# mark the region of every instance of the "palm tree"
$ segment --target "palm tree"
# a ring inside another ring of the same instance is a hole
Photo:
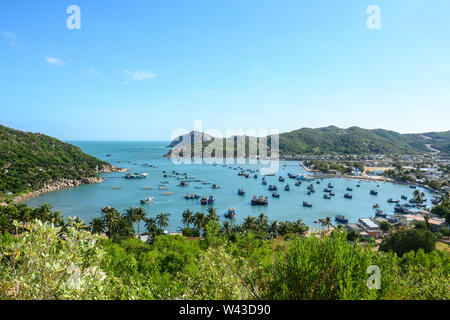
[[[249,215],[247,218],[245,218],[243,225],[246,230],[249,231],[254,230],[256,228],[257,224],[256,218],[252,216]]]
[[[90,227],[91,233],[95,234],[99,234],[104,233],[106,227],[104,219],[100,218],[101,217],[97,217],[93,219],[92,220],[90,223]]]
[[[196,230],[197,231],[199,232],[205,227],[206,223],[206,217],[204,213],[202,212],[196,212],[193,218],[194,220],[194,226]]]
[[[156,223],[161,229],[167,227],[168,225],[168,224],[170,213],[160,213],[156,218]]]
[[[260,229],[267,229],[269,221],[267,216],[263,213],[261,213],[258,217],[256,221]]]
[[[135,221],[137,222],[138,228],[138,234],[140,234],[140,227],[141,221],[145,221],[147,213],[146,213],[145,209],[141,207],[137,207],[135,210]]]
[[[193,216],[193,212],[191,210],[187,209],[183,211],[182,216],[182,220],[183,224],[187,226],[187,227],[191,226],[189,225],[194,222]]]
[[[270,224],[268,230],[269,234],[271,238],[277,238],[279,233],[278,230],[278,224],[277,220],[273,220]]]
[[[222,223],[221,230],[220,228],[221,233],[227,235],[231,233],[232,229],[232,225],[230,221],[223,221]]]
[[[301,219],[300,220],[299,218],[295,224],[295,228],[297,232],[298,233],[303,236],[304,235],[305,235],[309,228],[306,225]],[[331,222],[331,217],[330,219],[330,224]]]
[[[424,200],[424,193],[419,191],[420,190],[416,190],[413,192],[414,202],[417,203],[422,203]]]
[[[108,228],[108,234],[111,239],[117,230],[121,223],[121,217],[119,211],[112,207],[110,208],[109,208],[103,213],[103,217]]]
[[[207,221],[212,221],[217,222],[221,219],[217,216],[216,211],[217,213],[217,209],[211,206],[207,209],[208,214],[206,216]]]
[[[328,231],[331,225],[332,225],[331,221],[331,217],[327,216],[323,222],[322,221],[322,226],[327,226]]]

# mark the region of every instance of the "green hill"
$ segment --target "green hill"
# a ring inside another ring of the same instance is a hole
[[[280,134],[280,150],[282,154],[336,153],[341,154],[386,154],[393,153],[400,154],[426,152],[425,139],[419,135],[409,134],[402,134],[392,131],[381,129],[370,130],[357,127],[352,127],[347,129],[343,129],[333,126],[315,129],[305,128],[286,133]]]
[[[16,194],[37,190],[49,183],[65,179],[84,179],[98,176],[98,171],[107,171],[113,168],[109,163],[101,161],[93,157],[82,152],[81,149],[70,144],[62,142],[54,138],[38,133],[29,133],[11,129],[0,125],[0,195],[9,192]]]

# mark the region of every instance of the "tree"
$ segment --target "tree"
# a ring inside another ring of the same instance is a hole
[[[262,213],[257,217],[256,221],[258,228],[262,231],[266,231],[268,229],[269,221],[268,217],[263,213]]]
[[[157,215],[156,219],[156,223],[161,229],[167,227],[168,225],[170,213],[161,213]]]
[[[193,212],[191,210],[187,209],[183,211],[182,216],[182,221],[185,226],[189,227],[194,221]]]
[[[304,236],[307,232],[309,228],[308,227],[301,219],[298,219],[296,223],[295,224],[295,230],[300,236]]]
[[[222,225],[220,229],[220,232],[225,235],[229,235],[232,231],[232,225],[230,221],[222,221]]]
[[[117,232],[121,222],[121,217],[119,211],[112,207],[108,207],[103,214],[103,218],[107,227],[108,228],[107,233],[110,238],[113,238],[114,234]]]
[[[270,224],[268,230],[269,236],[272,238],[277,238],[279,234],[278,229],[278,224],[277,220],[272,220]]]
[[[211,206],[207,209],[208,214],[206,216],[207,221],[206,224],[210,221],[217,222],[221,219],[216,215],[217,209]]]
[[[322,221],[322,226],[326,226],[329,231],[330,226],[332,226],[331,217],[327,216],[323,222]]]
[[[256,218],[252,216],[249,215],[244,221],[243,226],[246,231],[252,231],[256,229],[257,223]]]
[[[207,222],[205,214],[202,212],[196,212],[194,215],[194,227],[197,232],[201,233],[205,226],[206,226],[206,222]]]
[[[410,251],[416,251],[422,248],[427,254],[435,249],[435,245],[436,239],[434,235],[431,231],[427,230],[419,229],[412,229],[408,230],[400,230],[396,232],[382,241],[379,250],[385,252],[392,251],[401,256],[406,253]]]
[[[100,234],[104,233],[106,228],[105,221],[105,220],[99,217],[97,217],[93,219],[92,220],[90,223],[90,227],[91,233],[96,234]]]

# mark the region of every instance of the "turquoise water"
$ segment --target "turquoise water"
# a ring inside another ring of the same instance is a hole
[[[272,220],[282,221],[287,220],[295,221],[300,218],[311,227],[318,228],[320,225],[313,223],[315,219],[343,214],[353,223],[360,218],[374,216],[373,204],[379,203],[382,210],[389,214],[393,213],[394,204],[387,203],[388,198],[399,199],[402,194],[411,197],[414,190],[404,185],[388,183],[365,182],[352,179],[335,178],[322,180],[320,185],[313,182],[316,192],[308,196],[306,187],[310,184],[304,181],[300,187],[295,187],[295,180],[287,178],[287,173],[298,174],[307,174],[298,162],[281,161],[278,173],[274,176],[265,177],[269,185],[265,186],[261,184],[261,174],[255,180],[252,173],[249,179],[237,175],[240,170],[234,168],[240,166],[244,168],[259,169],[259,165],[247,165],[236,164],[230,169],[219,164],[215,166],[206,164],[188,164],[176,165],[171,160],[161,157],[169,150],[165,147],[169,142],[85,142],[71,141],[85,152],[114,165],[131,169],[131,172],[148,173],[148,178],[140,180],[124,180],[124,173],[116,173],[104,174],[106,181],[100,184],[86,185],[45,194],[26,202],[31,206],[37,206],[47,202],[66,216],[78,216],[88,222],[93,218],[101,215],[101,208],[110,205],[122,211],[131,206],[140,206],[140,199],[154,197],[154,203],[143,205],[151,217],[161,212],[171,213],[168,230],[173,231],[182,226],[181,220],[182,212],[187,208],[193,211],[206,211],[207,206],[201,206],[199,200],[184,200],[185,193],[196,193],[203,196],[214,195],[216,202],[217,214],[224,219],[223,214],[231,207],[235,208],[237,215],[236,221],[240,224],[247,215],[255,216],[263,212]],[[179,181],[175,178],[163,178],[163,169],[171,174],[173,170],[183,173],[187,173],[190,178],[197,179],[219,185],[220,189],[212,189],[210,185],[204,185],[199,182],[191,182],[188,187],[178,187]],[[253,195],[269,196],[269,205],[265,207],[250,206],[250,201]],[[336,196],[329,200],[323,198],[323,189],[327,187],[328,182],[332,183]],[[165,191],[159,191],[158,186],[163,181],[169,181],[168,188],[173,194],[169,196],[162,195]],[[280,198],[272,198],[266,187],[271,184],[277,185]],[[432,195],[426,190],[418,189],[425,192],[429,207]],[[246,196],[237,196],[237,190],[243,186]],[[313,204],[312,208],[302,207],[302,201],[307,201]],[[379,192],[377,197],[369,194],[371,189],[375,189]],[[353,199],[344,199],[345,192],[353,195]],[[286,183],[290,184],[290,191],[283,191]],[[285,182],[277,182],[280,175],[285,177]],[[150,164],[158,167],[143,167],[143,164]],[[346,191],[346,187],[353,187],[353,192]],[[152,187],[152,190],[143,190],[144,187]],[[117,191],[112,187],[123,187]],[[361,188],[355,187],[360,182]],[[194,189],[196,185],[202,189]]]

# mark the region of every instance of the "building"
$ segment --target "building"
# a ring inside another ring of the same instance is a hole
[[[361,218],[358,220],[363,227],[366,231],[369,230],[379,230],[379,226],[373,221],[369,218]]]

